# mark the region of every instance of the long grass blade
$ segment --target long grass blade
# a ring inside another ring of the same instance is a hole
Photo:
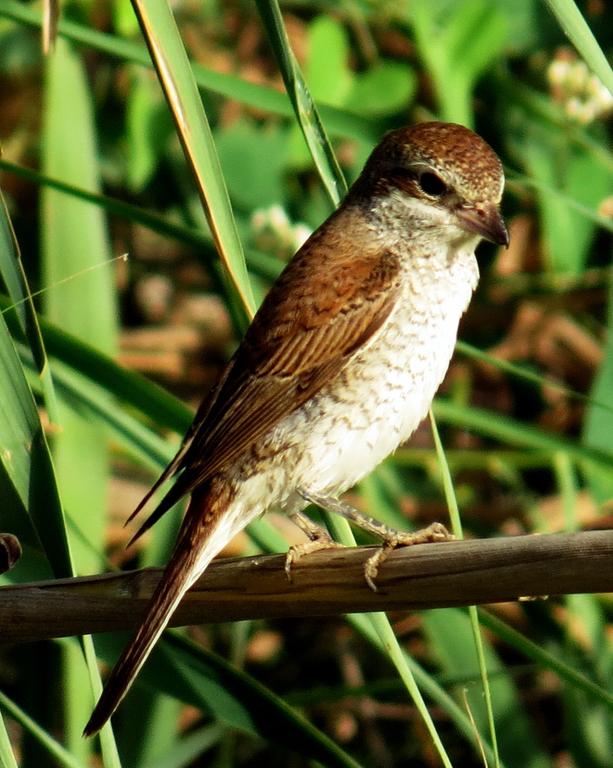
[[[292,107],[285,95],[272,88],[249,82],[236,76],[210,70],[199,64],[193,63],[193,72],[198,87],[234,100],[251,107],[288,118],[293,115]],[[74,42],[84,45],[113,57],[151,68],[151,60],[145,47],[141,44],[99,31],[68,19],[61,19],[58,26],[58,35]],[[323,104],[318,106],[330,134],[374,142],[379,138],[384,128],[379,122],[349,111]],[[13,0],[0,0],[0,16],[37,28],[42,26],[41,14],[37,10]]]
[[[0,763],[3,768],[18,768],[18,767],[10,740],[5,725],[4,720],[0,713]]]
[[[613,72],[604,52],[600,47],[574,0],[545,0],[551,11],[558,21],[564,32],[583,57],[588,65],[613,95]]]
[[[0,707],[12,717],[40,743],[48,753],[53,761],[64,768],[87,768],[87,764],[77,759],[62,745],[47,732],[42,728],[21,708],[0,690]]]
[[[324,186],[333,205],[337,207],[347,190],[347,185],[328,138],[317,108],[312,98],[297,61],[291,49],[277,0],[257,0],[257,5],[282,74],[288,96],[314,162]]]
[[[98,346],[110,354],[115,348],[117,310],[113,276],[108,269],[91,269],[109,260],[110,248],[102,209],[44,187],[42,193],[42,235],[43,274],[48,290],[43,294],[48,315],[59,324],[84,338],[95,339]],[[66,41],[59,38],[54,54],[46,60],[43,168],[47,174],[64,178],[97,192],[99,188],[98,160],[91,94],[82,62]],[[99,425],[90,423],[75,411],[64,406],[58,410],[62,428],[53,441],[54,456],[64,503],[71,511],[88,540],[101,548],[104,540],[109,459],[106,437]],[[100,680],[91,638],[82,638],[85,665],[77,654],[63,655],[66,693],[63,700],[65,729],[71,752],[86,762],[92,753],[93,743],[82,740],[83,710],[91,699],[85,695],[91,680]],[[75,565],[79,573],[96,572],[99,561],[77,536],[70,536]],[[100,738],[105,768],[119,768],[120,763],[111,727],[107,725]],[[79,280],[67,280],[77,273]]]
[[[189,165],[196,181],[199,194],[216,246],[225,269],[247,315],[252,315],[255,310],[255,304],[247,273],[242,247],[235,224],[225,183],[208,121],[197,88],[186,52],[168,4],[159,0],[134,0],[134,6],[157,73],[170,109]]]
[[[476,606],[469,606],[469,614],[474,643],[477,655],[486,707],[491,742],[494,754],[494,763],[497,768],[500,766],[500,761],[491,692],[482,638],[479,626],[477,610]],[[445,497],[451,521],[454,536],[459,539],[463,538],[462,524],[455,492],[449,467],[432,410],[429,413],[431,429],[443,482]]]
[[[51,422],[57,422],[58,416],[53,383],[33,301],[23,264],[20,251],[2,192],[0,190],[0,272],[12,301],[19,323],[21,332],[29,343],[43,387],[46,408]]]

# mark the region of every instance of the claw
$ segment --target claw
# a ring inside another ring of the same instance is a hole
[[[342,548],[343,545],[335,541],[328,535],[324,536],[322,535],[315,539],[296,545],[291,546],[288,551],[286,556],[284,569],[289,582],[292,583],[291,566],[304,556],[314,552],[326,549]]]
[[[362,513],[344,501],[312,492],[304,488],[298,488],[297,493],[305,500],[331,512],[339,514],[371,534],[383,540],[383,545],[366,563],[364,569],[365,580],[370,588],[376,593],[377,589],[375,581],[379,568],[392,550],[399,546],[409,546],[422,543],[454,540],[454,536],[440,523],[433,523],[422,530],[410,533],[394,529],[379,521]],[[317,549],[324,548],[329,545],[310,547],[310,543],[316,543],[320,540],[319,530],[315,530],[314,523],[306,525],[300,522],[301,512],[296,517],[298,523],[313,541],[297,548],[301,551],[296,558],[291,549],[286,560],[286,572],[289,578],[289,570],[293,561],[303,554]],[[323,534],[327,540],[332,541],[324,528]]]
[[[434,523],[426,528],[415,532],[406,532],[390,529],[390,535],[386,537],[384,543],[366,562],[364,568],[365,580],[372,591],[377,592],[376,579],[380,567],[394,549],[400,546],[411,546],[424,543],[433,543],[452,540],[456,538],[440,523]]]

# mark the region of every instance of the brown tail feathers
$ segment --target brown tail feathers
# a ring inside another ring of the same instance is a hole
[[[169,621],[174,611],[185,593],[223,546],[214,537],[212,542],[210,537],[218,518],[210,506],[207,493],[195,492],[192,497],[171,558],[154,592],[143,620],[138,630],[123,652],[107,680],[104,690],[82,734],[88,737],[96,733],[112,715],[128,691],[138,673]]]

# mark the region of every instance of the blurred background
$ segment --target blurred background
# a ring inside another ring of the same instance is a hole
[[[6,203],[4,245],[8,260],[20,255],[41,321],[48,359],[22,330],[6,265],[4,314],[16,345],[25,402],[32,387],[37,405],[28,404],[33,436],[40,416],[56,471],[34,476],[29,494],[4,461],[0,527],[20,536],[25,556],[4,579],[21,582],[69,574],[66,540],[78,575],[165,563],[180,515],[169,515],[133,548],[124,548],[134,529],[122,525],[176,447],[191,413],[218,375],[245,327],[245,310],[220,264],[190,167],[131,5],[125,0],[64,2],[53,53],[41,53],[41,4],[0,0],[0,186]],[[484,243],[478,250],[482,281],[460,329],[460,343],[434,407],[467,537],[485,537],[610,527],[613,516],[613,310],[610,303],[613,164],[609,143],[613,97],[565,36],[557,12],[568,4],[530,0],[298,1],[281,3],[283,27],[345,178],[351,184],[384,131],[428,118],[460,122],[478,131],[502,157],[508,181],[503,207],[512,238],[508,251]],[[117,747],[79,738],[92,705],[93,648],[87,666],[76,638],[0,649],[1,756],[6,766],[300,766],[304,765],[437,766],[441,761],[390,657],[381,651],[367,619],[260,621],[190,628],[163,643],[113,721]],[[267,3],[178,0],[170,4],[209,122],[221,170],[207,171],[210,154],[193,162],[227,189],[236,226],[221,222],[229,242],[241,243],[248,272],[235,248],[236,280],[259,301],[295,250],[333,209],[335,174],[316,167],[285,91]],[[509,766],[611,766],[612,600],[603,594],[490,606],[483,633],[500,763]],[[389,617],[401,647],[415,662],[437,730],[454,766],[496,765],[467,611],[451,609]],[[376,517],[405,528],[449,519],[440,469],[427,420],[411,440],[350,495],[352,502]],[[301,538],[287,521],[273,513],[231,543],[225,555],[283,550]],[[590,0],[578,6],[594,37],[586,45],[605,66],[613,44],[613,11],[608,3]],[[98,657],[112,662],[126,636],[97,636]],[[160,22],[151,32],[162,50],[171,27]],[[169,42],[165,52],[180,79],[180,58]],[[572,16],[569,31],[576,42],[585,31]],[[155,22],[155,4],[143,2],[143,15]],[[226,214],[222,199],[212,206],[218,220]],[[305,115],[307,130],[319,130],[313,115]]]

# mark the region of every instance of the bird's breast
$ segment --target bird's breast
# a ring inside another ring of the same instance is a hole
[[[466,269],[446,271],[427,285],[414,272],[405,279],[396,306],[387,321],[367,346],[354,355],[345,368],[316,395],[283,421],[276,430],[278,438],[293,445],[284,458],[297,483],[321,493],[340,493],[365,476],[409,437],[427,413],[434,395],[445,374],[454,348],[459,320],[468,303],[476,281],[473,266],[470,262]]]

